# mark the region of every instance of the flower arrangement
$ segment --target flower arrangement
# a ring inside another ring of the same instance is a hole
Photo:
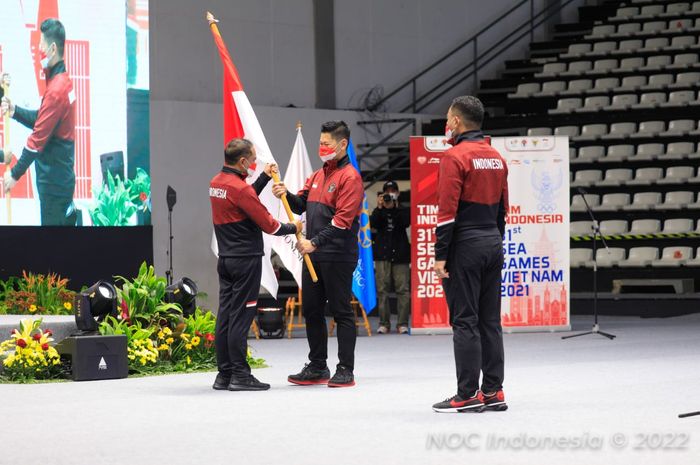
[[[19,329],[13,330],[11,337],[0,344],[0,354],[9,353],[4,359],[2,363],[4,370],[2,376],[10,381],[25,382],[35,379],[52,379],[60,376],[62,371],[60,357],[55,348],[50,345],[53,341],[51,330],[44,331],[40,327],[42,319],[33,320],[25,319],[20,322]]]
[[[113,317],[109,316],[99,325],[99,332],[103,335],[125,335],[127,339],[127,355],[129,362],[130,373],[142,373],[151,371],[158,363],[159,352],[152,338],[154,332],[152,328],[146,328],[142,327],[140,322],[131,325],[128,321],[120,321]]]
[[[68,279],[63,278],[54,272],[47,275],[29,273],[25,271],[21,278],[11,278],[4,282],[0,282],[0,305],[3,309],[3,313],[26,315],[72,315],[75,293],[67,288]]]
[[[153,266],[148,266],[144,261],[140,267],[137,277],[132,280],[119,276],[115,277],[118,284],[117,289],[118,304],[121,310],[119,318],[131,322],[141,322],[143,326],[157,325],[163,320],[173,321],[178,319],[182,309],[177,305],[164,302],[167,283],[165,278],[157,276]]]
[[[94,226],[125,226],[129,224],[130,220],[137,210],[137,206],[132,201],[131,196],[131,192],[118,175],[115,179],[108,170],[106,183],[99,190],[95,189],[94,196],[96,200],[96,206],[89,212]]]

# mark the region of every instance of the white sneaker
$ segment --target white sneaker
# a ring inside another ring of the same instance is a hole
[[[390,328],[382,325],[383,326],[379,326],[376,332],[378,334],[387,334],[390,332]]]
[[[409,330],[407,326],[403,326],[403,325],[398,327],[398,333],[401,334],[408,334],[409,332]]]

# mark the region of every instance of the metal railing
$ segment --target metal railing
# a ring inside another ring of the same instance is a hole
[[[534,0],[521,0],[493,21],[484,27],[475,34],[445,54],[391,92],[372,104],[367,110],[375,111],[409,88],[411,92],[411,102],[400,109],[401,113],[409,111],[416,113],[421,111],[451,90],[471,77],[474,84],[474,90],[478,89],[479,75],[480,70],[514,46],[522,39],[529,35],[530,41],[534,41],[535,30],[552,17],[577,0],[564,0],[556,4],[548,4],[539,13],[535,13],[535,7]],[[444,71],[439,74],[431,72],[458,53],[470,48],[472,52],[472,59],[438,83],[419,95],[419,80],[425,80],[431,77],[438,78],[444,75]],[[481,39],[486,32],[493,32],[493,28],[510,19],[525,8],[529,8],[529,18],[513,30],[509,29],[507,38],[492,45],[485,50],[480,50]]]

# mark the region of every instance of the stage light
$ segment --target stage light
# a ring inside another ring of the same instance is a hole
[[[117,316],[116,301],[117,294],[115,289],[110,283],[103,281],[99,281],[91,287],[77,294],[75,300],[75,318],[78,329],[85,332],[96,332],[98,329],[98,322],[103,320],[108,315]]]
[[[196,307],[196,302],[197,286],[195,282],[188,278],[184,277],[166,288],[165,300],[169,303],[179,304],[182,308],[184,317],[194,314]]]

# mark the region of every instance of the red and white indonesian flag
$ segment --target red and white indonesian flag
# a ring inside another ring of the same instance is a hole
[[[302,189],[306,180],[310,177],[313,172],[301,129],[301,127],[298,127],[296,140],[291,155],[290,160],[284,178],[284,183],[290,193],[295,193]],[[303,266],[303,257],[295,248],[297,241],[295,235],[289,235],[285,236],[273,236],[273,248],[280,258],[284,265],[292,274],[299,287],[301,287],[301,281]],[[288,222],[289,220],[283,205],[279,201],[279,206],[277,210],[273,215],[281,222]],[[300,218],[304,221],[304,215]]]
[[[224,139],[224,145],[234,138],[246,138],[254,144],[257,156],[257,161],[254,175],[248,178],[248,182],[253,182],[260,175],[266,163],[275,163],[274,159],[254,111],[245,93],[237,71],[217,27],[214,22],[210,27],[222,61],[224,74],[223,85]],[[261,285],[276,299],[278,288],[278,282],[270,260],[271,252],[272,236],[263,233],[264,243],[264,253]],[[269,185],[259,196],[261,201],[270,212],[277,212],[281,202],[273,196]],[[218,256],[218,246],[214,235],[212,241],[212,250]]]

